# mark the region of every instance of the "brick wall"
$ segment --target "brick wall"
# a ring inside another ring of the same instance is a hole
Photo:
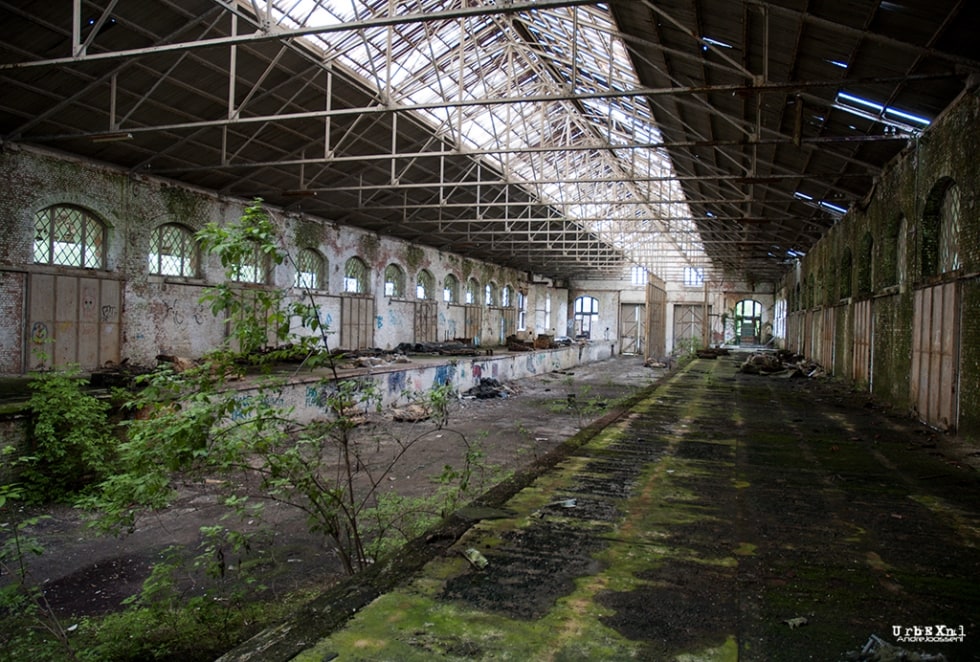
[[[832,370],[838,377],[851,378],[851,366],[845,356],[853,336],[853,304],[859,300],[872,299],[874,343],[871,388],[875,396],[903,411],[915,411],[914,388],[910,388],[914,339],[913,293],[955,281],[959,295],[957,334],[946,329],[943,350],[956,354],[956,371],[943,380],[944,389],[959,381],[959,433],[980,440],[980,352],[980,200],[980,159],[976,159],[975,146],[980,143],[980,98],[976,90],[966,93],[941,119],[915,140],[879,177],[872,199],[862,209],[855,206],[810,250],[797,269],[788,274],[781,285],[780,296],[811,310],[837,306],[834,335],[837,350]],[[959,268],[942,272],[936,265],[939,253],[939,204],[952,185],[958,196],[959,231],[958,236]],[[938,326],[921,331],[939,337]]]

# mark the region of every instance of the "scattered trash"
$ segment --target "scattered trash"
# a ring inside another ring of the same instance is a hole
[[[491,378],[480,378],[476,386],[469,389],[462,394],[464,398],[486,399],[500,397],[507,397],[511,393],[502,383],[495,379]]]
[[[783,622],[788,625],[790,629],[796,629],[808,625],[808,619],[805,617],[795,617],[788,619],[784,620]]]
[[[573,508],[577,507],[577,501],[575,498],[571,498],[547,504],[550,507]]]
[[[482,570],[488,566],[489,562],[484,555],[474,548],[469,548],[462,553],[465,559],[474,567]]]
[[[864,646],[860,651],[849,651],[843,659],[849,662],[946,662],[946,657],[942,654],[930,654],[910,651],[886,642],[876,635],[872,634]]]

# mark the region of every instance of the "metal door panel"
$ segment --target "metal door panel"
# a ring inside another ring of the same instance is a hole
[[[913,348],[911,372],[910,397],[921,420],[942,429],[955,430],[958,417],[959,301],[958,283],[952,282],[937,285],[915,291],[913,295]]]

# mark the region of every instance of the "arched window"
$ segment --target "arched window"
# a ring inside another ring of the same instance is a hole
[[[959,249],[960,207],[958,189],[951,179],[944,178],[935,184],[927,197],[923,216],[921,254],[922,277],[927,278],[961,268]]]
[[[874,245],[874,240],[870,233],[865,233],[861,241],[861,253],[857,271],[858,283],[858,295],[864,295],[871,294],[873,290],[874,270],[874,257],[873,253]]]
[[[358,257],[355,256],[348,259],[345,265],[343,287],[344,293],[359,294],[363,294],[368,293],[368,271],[366,263]]]
[[[443,285],[443,300],[447,303],[457,304],[459,300],[459,280],[451,273],[445,277]]]
[[[394,297],[399,298],[405,296],[405,272],[399,265],[392,263],[385,268],[384,275],[384,295],[388,297]]]
[[[259,284],[266,282],[268,275],[268,261],[266,255],[262,250],[260,245],[256,242],[252,242],[252,248],[250,252],[243,255],[240,261],[235,265],[231,274],[231,279],[237,282]]]
[[[749,345],[761,343],[762,315],[762,306],[760,302],[754,300],[746,299],[737,302],[734,308],[733,330],[735,335],[736,343]]]
[[[574,318],[577,334],[587,338],[591,338],[592,330],[593,325],[598,322],[599,308],[597,299],[589,296],[581,296],[575,299],[574,306]]]
[[[960,245],[960,198],[959,189],[955,184],[951,184],[946,191],[940,211],[940,240],[939,244],[940,252],[939,266],[942,273],[955,271],[961,268]]]
[[[485,285],[484,302],[487,307],[492,307],[497,305],[497,284],[491,281]]]
[[[839,298],[843,299],[850,298],[852,291],[852,271],[853,261],[850,247],[845,247],[841,257],[839,279]]]
[[[508,308],[514,306],[513,289],[510,285],[506,285],[501,289],[500,303],[501,307]]]
[[[90,213],[82,209],[70,206],[56,205],[39,211],[35,214],[34,225],[34,263],[94,269],[104,269],[105,259],[106,230],[102,222]]]
[[[197,244],[190,229],[178,224],[163,224],[153,230],[150,240],[150,249],[148,255],[148,269],[150,274],[191,278],[198,276],[199,262]]]
[[[435,296],[435,280],[432,274],[427,269],[423,269],[418,273],[416,285],[416,298],[422,300],[432,300]]]
[[[907,219],[904,215],[899,218],[895,248],[896,260],[895,279],[897,284],[904,288],[908,278],[908,223]]]
[[[474,278],[470,278],[467,282],[464,303],[468,305],[477,305],[479,301],[479,284]]]
[[[310,289],[326,289],[326,275],[327,271],[325,258],[316,250],[309,248],[304,248],[299,252],[296,265],[297,269],[294,281],[294,287]]]

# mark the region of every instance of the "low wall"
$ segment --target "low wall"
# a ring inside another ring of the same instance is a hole
[[[441,360],[423,359],[404,364],[388,365],[340,377],[373,382],[381,398],[381,407],[397,406],[407,402],[406,393],[425,393],[434,386],[450,383],[461,393],[478,384],[481,378],[491,378],[504,382],[571,368],[577,365],[609,359],[614,355],[615,343],[594,341],[555,349],[499,355],[458,358],[447,357]],[[291,379],[286,387],[281,391],[282,405],[294,408],[297,419],[304,421],[323,416],[326,411],[326,394],[330,386],[322,383],[322,375],[312,375],[308,377]],[[253,389],[242,388],[240,398],[253,397]]]

